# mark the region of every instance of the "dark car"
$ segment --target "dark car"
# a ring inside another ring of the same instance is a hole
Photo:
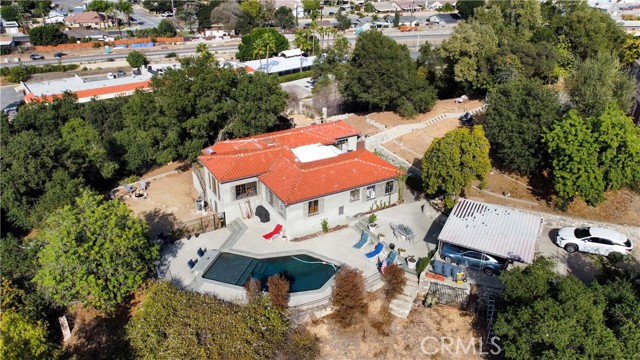
[[[43,60],[44,58],[44,56],[37,54],[31,54],[30,57],[32,60]]]
[[[487,275],[491,276],[495,274],[498,274],[508,266],[509,261],[495,256],[482,253],[478,251],[467,249],[446,243],[443,243],[440,253],[442,258],[448,263],[454,263],[466,266],[473,269],[481,270]]]
[[[11,103],[4,107],[2,110],[5,114],[8,114],[12,112],[17,112],[20,105],[21,106],[23,103],[23,101],[18,101]]]
[[[54,58],[62,58],[62,57],[67,54],[65,54],[61,52],[58,52],[54,54]]]
[[[125,71],[121,70],[118,70],[116,74],[118,78],[119,77],[123,77],[127,75],[126,74]]]

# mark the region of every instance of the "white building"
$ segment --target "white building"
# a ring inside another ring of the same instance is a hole
[[[219,142],[202,150],[199,161],[202,165],[202,177],[194,175],[194,183],[214,212],[223,213],[228,222],[238,218],[245,218],[253,213],[259,204],[268,210],[272,223],[283,225],[289,239],[321,231],[321,221],[326,218],[331,227],[348,223],[347,216],[368,212],[376,206],[395,204],[398,199],[398,184],[396,178],[402,171],[365,149],[359,149],[358,143],[359,131],[342,121],[338,121],[287,130],[240,139]]]
[[[47,16],[45,18],[45,23],[47,24],[51,24],[64,23],[65,21],[66,13],[56,10],[51,10]]]

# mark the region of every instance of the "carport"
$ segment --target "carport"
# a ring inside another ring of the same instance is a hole
[[[507,259],[524,263],[532,263],[537,249],[537,241],[543,229],[543,221],[541,217],[508,207],[478,202],[466,199],[461,199],[454,207],[438,237],[439,241]]]

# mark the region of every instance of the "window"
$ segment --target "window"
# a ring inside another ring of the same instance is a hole
[[[389,194],[393,192],[393,181],[391,180],[392,181],[387,181],[385,184],[385,194]]]
[[[211,188],[213,192],[216,196],[218,195],[217,186],[217,181],[209,172],[210,176],[210,180]]]
[[[360,189],[350,190],[350,201],[352,202],[360,200]]]
[[[341,150],[346,151],[348,148],[348,139],[342,139],[337,141],[336,147]]]
[[[373,199],[376,197],[375,192],[375,185],[371,185],[366,188],[366,199],[368,200]]]
[[[274,206],[274,195],[272,191],[268,190],[267,196],[267,200],[268,202],[271,206]]]
[[[339,215],[343,215],[344,213],[344,206],[340,206],[339,209]]]
[[[473,259],[480,260],[482,259],[482,254],[475,252],[467,252],[463,254],[465,257]]]
[[[319,213],[319,202],[318,200],[315,200],[308,202],[308,214],[309,216],[314,215]]]
[[[257,195],[257,183],[255,182],[251,182],[249,183],[237,185],[235,187],[235,196],[236,200],[242,199]]]

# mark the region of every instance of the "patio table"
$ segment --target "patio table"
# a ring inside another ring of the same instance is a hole
[[[413,242],[415,238],[415,233],[412,228],[406,225],[402,224],[398,224],[396,227],[395,232],[399,235],[408,240]]]

